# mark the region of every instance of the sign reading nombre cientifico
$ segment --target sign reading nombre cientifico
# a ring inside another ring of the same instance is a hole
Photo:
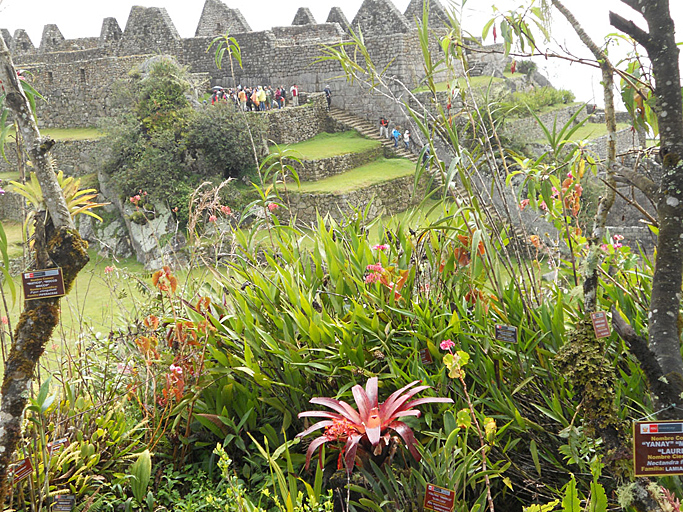
[[[64,296],[65,292],[61,267],[52,269],[38,270],[22,273],[22,281],[25,300],[40,299]]]
[[[636,476],[656,476],[679,475],[683,474],[683,421],[637,421],[633,423],[633,439],[634,467]]]

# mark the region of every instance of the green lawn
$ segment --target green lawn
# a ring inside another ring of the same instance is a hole
[[[305,160],[316,160],[351,153],[359,153],[379,147],[381,143],[364,137],[354,130],[340,133],[322,133],[310,139],[300,143],[283,146],[279,148],[286,148],[292,150],[298,158]],[[272,152],[275,147],[271,147]]]
[[[99,139],[103,137],[104,133],[97,128],[93,127],[87,128],[42,128],[40,131],[42,136],[48,136],[58,141],[88,140]],[[14,131],[12,128],[8,135],[14,138]]]
[[[334,193],[338,194],[366,187],[400,177],[412,175],[415,171],[415,164],[407,159],[390,159],[380,158],[374,162],[341,174],[322,180],[314,182],[302,182],[298,191],[305,193]]]
[[[105,134],[96,128],[93,127],[89,128],[46,128],[41,130],[41,135],[48,136],[56,140],[68,141],[81,140],[88,140],[99,139]]]
[[[489,83],[502,83],[504,79],[488,76],[474,76],[469,79],[472,88],[481,88],[488,87]],[[443,92],[448,90],[449,82],[444,82],[435,83],[436,92]],[[467,87],[467,83],[464,77],[461,77],[457,79],[458,86],[462,89]],[[429,88],[425,85],[417,88],[412,91],[414,93],[428,92]],[[506,71],[503,75],[507,78],[511,78],[513,75]]]
[[[584,123],[572,136],[572,140],[580,140],[591,139],[606,135],[607,131],[606,125],[603,123]],[[619,131],[630,127],[630,125],[626,123],[618,123],[616,129]]]

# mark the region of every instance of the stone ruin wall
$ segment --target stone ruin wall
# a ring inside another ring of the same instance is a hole
[[[229,63],[224,61],[223,70],[216,69],[213,53],[206,51],[212,39],[229,28],[241,47],[244,67],[234,66],[237,83],[283,85],[288,89],[295,82],[303,91],[320,92],[328,83],[334,92],[334,104],[371,120],[383,115],[400,119],[408,118],[394,102],[350,85],[340,78],[341,68],[333,61],[315,62],[320,55],[321,44],[333,44],[348,39],[348,26],[360,27],[373,60],[379,64],[392,61],[385,75],[397,79],[392,88],[399,95],[406,92],[401,83],[409,90],[418,85],[423,74],[415,17],[422,12],[422,0],[413,0],[404,15],[388,0],[366,0],[350,25],[340,8],[333,8],[326,23],[317,23],[307,9],[300,9],[292,25],[254,33],[239,11],[228,7],[219,0],[207,0],[194,37],[182,39],[164,8],[133,7],[123,31],[113,17],[104,19],[99,37],[66,40],[55,25],[46,25],[39,47],[35,47],[24,30],[17,30],[13,37],[5,30],[1,31],[13,54],[17,66],[33,74],[37,89],[44,94],[49,104],[39,106],[39,121],[42,127],[94,127],[103,119],[115,115],[120,108],[113,99],[115,82],[126,78],[131,69],[153,55],[164,54],[173,55],[192,72],[208,76],[212,85],[233,86]],[[431,0],[430,22],[436,34],[445,30],[437,28],[448,18],[437,0]],[[433,50],[440,51],[436,36],[431,43]]]

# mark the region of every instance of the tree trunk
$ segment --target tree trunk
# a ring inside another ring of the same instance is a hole
[[[60,186],[57,181],[50,150],[54,142],[48,139],[42,139],[28,101],[19,82],[12,60],[4,40],[0,36],[0,80],[6,96],[5,101],[8,108],[12,110],[36,172],[49,216],[43,216],[37,229],[44,236],[37,236],[34,244],[37,264],[46,267],[62,267],[66,292],[70,289],[78,273],[88,261],[87,243],[82,240],[75,228]],[[59,320],[59,298],[26,301],[15,332],[15,336],[6,365],[0,400],[0,507],[4,502],[8,487],[9,466],[21,436],[21,427],[24,412],[36,366],[53,331]]]
[[[679,62],[679,52],[674,35],[674,24],[670,14],[668,0],[621,0],[643,15],[648,25],[649,33],[614,13],[610,12],[610,24],[629,35],[645,48],[652,63],[655,82],[656,110],[660,133],[660,151],[663,167],[663,174],[658,193],[657,207],[659,226],[659,234],[652,289],[648,330],[649,348],[654,355],[667,385],[675,388],[667,396],[676,396],[683,388],[683,360],[681,356],[680,337],[678,326],[683,268],[683,149],[683,105],[681,97]],[[674,408],[669,408],[661,416],[667,419],[681,418]],[[661,404],[667,407],[673,404]]]

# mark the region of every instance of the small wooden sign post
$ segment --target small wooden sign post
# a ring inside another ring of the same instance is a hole
[[[53,512],[70,512],[73,510],[75,503],[75,496],[71,495],[60,495],[55,497],[53,502],[52,509]]]
[[[633,447],[635,476],[662,476],[683,475],[683,421],[679,421],[641,422],[633,422]]]
[[[421,362],[425,365],[428,365],[433,363],[433,361],[429,348],[424,348],[419,351],[419,353]]]
[[[423,507],[425,511],[442,512],[453,512],[455,504],[455,492],[432,484],[427,484],[425,495],[424,505]]]
[[[503,342],[510,343],[517,343],[518,339],[518,332],[517,327],[506,325],[496,324],[495,329],[495,339]]]
[[[594,329],[595,334],[597,339],[610,336],[611,332],[607,316],[605,312],[596,312],[591,314],[591,318]]]
[[[25,300],[40,299],[64,296],[65,292],[61,267],[52,269],[40,270],[22,273],[22,280]]]
[[[67,437],[63,437],[47,444],[46,446],[48,454],[51,456],[60,451],[69,445]]]
[[[27,478],[31,474],[33,470],[30,458],[26,458],[18,463],[13,467],[12,473],[13,483],[17,483]]]

